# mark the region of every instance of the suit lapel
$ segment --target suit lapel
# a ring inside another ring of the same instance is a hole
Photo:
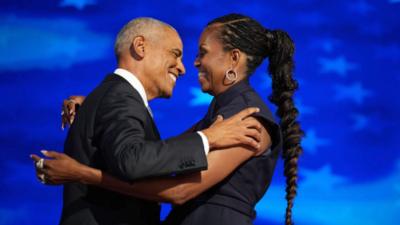
[[[146,108],[147,118],[148,116],[148,121],[150,121],[150,123],[152,130],[153,131],[149,133],[153,133],[154,137],[152,138],[160,139],[160,134],[156,125],[153,119],[152,114],[151,116],[149,112]],[[116,74],[110,74],[105,78],[103,82],[116,81],[127,83],[129,83],[128,81]],[[135,94],[135,96],[142,104],[144,108],[145,106],[145,105],[142,98],[140,96],[139,92],[134,88],[130,85],[129,85],[132,90]],[[147,138],[149,138],[148,136]]]

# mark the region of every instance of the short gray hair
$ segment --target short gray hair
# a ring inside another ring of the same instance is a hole
[[[125,25],[120,31],[117,36],[114,47],[114,51],[117,58],[121,53],[129,48],[131,44],[133,39],[137,36],[142,35],[145,37],[150,38],[151,36],[150,34],[155,31],[159,31],[167,27],[176,30],[172,26],[166,23],[156,19],[148,17],[141,17],[132,20]]]

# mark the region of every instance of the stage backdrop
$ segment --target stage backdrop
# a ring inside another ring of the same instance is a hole
[[[112,44],[119,29],[132,18],[146,16],[154,17],[171,24],[179,31],[184,43],[184,60],[187,70],[186,75],[178,80],[173,97],[168,100],[156,100],[150,103],[163,138],[177,135],[201,118],[205,113],[211,97],[200,91],[193,62],[197,51],[198,38],[206,23],[216,17],[233,12],[239,12],[253,17],[269,28],[285,30],[290,33],[296,44],[296,76],[300,84],[300,90],[295,98],[301,113],[300,119],[307,136],[303,141],[304,153],[299,161],[300,169],[298,197],[295,202],[294,217],[297,225],[351,225],[400,224],[400,157],[398,141],[400,136],[399,128],[400,50],[400,0],[388,0],[321,1],[313,0],[257,1],[224,0],[220,1],[180,0],[175,1],[47,0],[35,1],[17,0],[2,0],[0,4],[0,123],[0,224],[18,225],[27,224],[37,224],[46,225],[57,224],[60,216],[62,187],[44,186],[37,181],[29,154],[36,153],[42,148],[63,151],[63,143],[67,132],[60,129],[60,107],[63,99],[75,94],[86,95],[116,66]],[[279,162],[272,184],[267,193],[257,206],[257,218],[255,224],[283,224],[285,206],[283,168]],[[252,84],[266,100],[271,90],[265,62],[252,77]],[[163,205],[163,218],[168,211],[170,206]]]

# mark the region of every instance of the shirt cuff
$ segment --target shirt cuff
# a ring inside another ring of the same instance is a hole
[[[201,131],[197,131],[197,132],[200,136],[202,140],[203,145],[205,154],[207,157],[209,150],[209,143],[207,138]]]

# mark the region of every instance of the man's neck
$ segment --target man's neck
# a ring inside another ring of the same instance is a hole
[[[151,82],[149,82],[143,74],[142,69],[141,71],[140,67],[134,66],[123,62],[119,62],[118,64],[118,68],[124,69],[135,75],[136,77],[141,83],[146,93],[147,99],[149,101],[159,96],[153,93],[152,88]]]

